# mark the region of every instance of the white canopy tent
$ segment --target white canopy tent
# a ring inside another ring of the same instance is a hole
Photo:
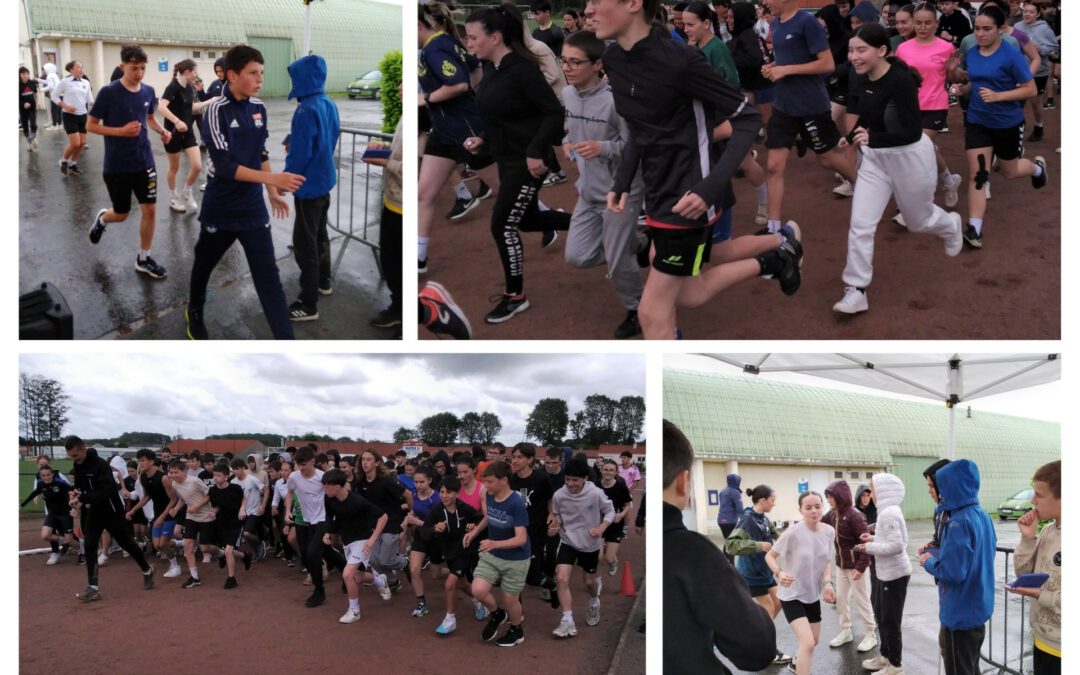
[[[772,372],[793,372],[896,393],[943,401],[950,409],[948,458],[954,457],[955,406],[970,400],[1048,383],[1061,379],[1061,354],[1051,354],[831,354],[759,353],[755,354],[704,354],[700,355],[732,366],[752,375],[766,374]]]

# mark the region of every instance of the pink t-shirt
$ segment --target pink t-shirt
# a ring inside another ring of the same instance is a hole
[[[945,82],[946,78],[945,64],[955,50],[955,46],[940,38],[935,38],[934,42],[928,45],[921,44],[915,39],[906,40],[899,45],[896,55],[914,69],[918,71],[922,78],[922,84],[919,91],[920,110],[925,111],[947,110],[949,106]]]

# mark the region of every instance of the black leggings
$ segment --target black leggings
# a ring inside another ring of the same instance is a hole
[[[522,293],[524,282],[524,253],[519,231],[533,232],[540,231],[569,230],[571,214],[555,211],[540,211],[537,206],[538,194],[543,179],[534,177],[529,173],[525,160],[500,160],[498,164],[500,184],[492,212],[491,231],[497,246],[504,272],[505,289],[507,293],[516,295]]]
[[[20,106],[20,123],[24,136],[28,139],[34,138],[37,132],[37,110],[35,105],[28,109]]]
[[[150,568],[142,552],[133,540],[130,529],[130,524],[121,516],[114,514],[105,514],[101,516],[85,516],[82,520],[84,532],[84,547],[88,584],[94,586],[98,586],[98,546],[102,533],[108,531],[112,536],[114,542],[130,555],[142,571],[147,572]]]
[[[1033,648],[1033,666],[1035,675],[1061,675],[1061,658],[1047,653],[1037,648]]]
[[[321,522],[304,526],[296,526],[298,545],[303,563],[311,577],[313,587],[316,592],[324,592],[322,570],[322,563],[324,559],[327,563],[328,569],[345,569],[345,559],[333,547],[324,545],[323,538],[327,531],[327,526],[325,522]]]
[[[381,213],[379,245],[380,249],[380,262],[384,279],[391,294],[391,300],[390,311],[400,313],[402,305],[401,301],[402,281],[402,214],[394,212],[384,205]]]
[[[873,606],[875,618],[880,636],[880,653],[895,667],[901,667],[902,647],[902,637],[901,624],[910,574],[891,581],[875,579],[876,593],[878,600]]]

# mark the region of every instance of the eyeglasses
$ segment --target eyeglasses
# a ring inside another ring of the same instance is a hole
[[[561,57],[560,56],[559,61],[564,67],[568,67],[572,69],[575,69],[586,63],[592,63],[592,60],[568,59]]]

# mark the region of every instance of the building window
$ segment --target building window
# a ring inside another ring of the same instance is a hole
[[[834,474],[834,479],[842,479],[843,477],[843,472],[841,471],[835,471]]]
[[[200,59],[201,57],[201,51],[199,50],[193,50],[192,53],[192,58],[195,59]]]
[[[866,472],[865,473],[865,478],[868,480],[872,479],[873,473],[873,472],[868,471]]]
[[[855,471],[851,471],[850,474],[851,480],[858,480],[859,478],[859,472]]]
[[[216,57],[216,52],[214,51],[208,51],[207,54],[207,58],[210,59],[215,59]]]

